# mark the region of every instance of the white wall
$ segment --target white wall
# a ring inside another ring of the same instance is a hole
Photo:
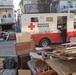
[[[5,10],[6,9],[1,9],[0,12],[0,17],[3,17],[3,13],[4,15],[5,13],[8,18],[8,13],[12,14],[11,15],[11,18],[13,18],[13,10],[11,9],[7,9]],[[7,12],[5,11],[7,10]]]
[[[0,5],[13,5],[13,0],[0,0]]]
[[[14,20],[14,10],[13,9],[14,9],[14,7],[10,8],[10,5],[15,6],[13,5],[13,0],[0,0],[0,5],[2,5],[2,7],[0,8],[0,18],[3,18],[4,13],[7,16],[6,18],[7,18],[7,20],[9,19],[8,14],[10,13],[11,14],[11,17],[10,18]],[[7,5],[9,5],[9,7],[7,8]],[[4,6],[4,5],[6,5]],[[6,7],[5,6],[6,6]]]

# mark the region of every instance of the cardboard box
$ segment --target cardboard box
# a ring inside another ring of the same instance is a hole
[[[16,42],[18,43],[31,41],[32,40],[30,34],[31,33],[26,32],[24,33],[16,33]]]
[[[35,45],[34,41],[27,41],[29,42],[17,43],[15,45],[16,53],[18,56],[21,55],[25,54],[29,54],[29,52],[33,52],[37,50],[35,50]]]
[[[16,40],[16,33],[9,33],[9,40]]]
[[[31,71],[29,70],[18,70],[18,75],[31,75]]]
[[[30,58],[29,54],[24,54],[26,55],[21,55],[17,57],[18,59],[18,68],[23,69],[29,70],[29,68],[27,64],[28,61],[32,59]]]

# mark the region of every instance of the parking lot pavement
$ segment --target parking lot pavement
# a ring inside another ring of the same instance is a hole
[[[14,42],[16,41],[3,41],[1,42],[0,43],[0,56],[16,56],[15,47]]]

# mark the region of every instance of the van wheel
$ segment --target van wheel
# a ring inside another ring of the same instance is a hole
[[[39,44],[39,46],[44,47],[48,46],[50,43],[48,39],[42,39]]]

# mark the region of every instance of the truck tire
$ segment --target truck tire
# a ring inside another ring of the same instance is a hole
[[[47,39],[42,39],[39,44],[39,46],[44,47],[48,46],[50,43],[51,42]]]

